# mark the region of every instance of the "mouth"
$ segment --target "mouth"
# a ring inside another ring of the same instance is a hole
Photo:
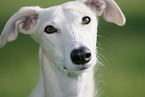
[[[68,70],[71,71],[69,70],[78,71],[83,71],[88,69],[89,67],[88,65],[87,67],[83,65],[80,66],[74,69],[68,69],[68,68],[64,66],[63,68],[64,70]]]
[[[74,62],[74,63],[71,61],[65,61],[64,66],[63,64],[61,68],[66,72],[77,72],[75,73],[79,72],[83,72],[87,71],[91,69],[93,69],[93,67],[94,67],[96,63],[96,59],[93,55],[92,53],[91,59],[88,59],[90,60],[85,63],[82,62],[82,58],[81,61],[82,63],[77,64],[77,63]],[[77,57],[76,59],[78,59]],[[68,66],[68,64],[69,64],[69,65]]]
[[[87,67],[83,67],[79,68],[79,70],[85,70],[89,68]]]

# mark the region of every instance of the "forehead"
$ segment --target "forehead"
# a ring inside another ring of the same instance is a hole
[[[44,9],[40,12],[40,16],[43,20],[47,20],[54,21],[54,22],[60,20],[71,18],[71,19],[68,20],[75,19],[76,19],[80,17],[87,16],[95,15],[95,13],[89,9],[86,5],[78,1],[70,1],[72,2],[68,2],[61,5],[51,7]]]
[[[68,2],[62,5],[61,5],[64,11],[64,13],[75,12],[75,13],[84,14],[84,13],[89,14],[94,14],[94,12],[90,10],[90,8],[85,5],[85,4],[78,1],[71,1],[73,2]]]

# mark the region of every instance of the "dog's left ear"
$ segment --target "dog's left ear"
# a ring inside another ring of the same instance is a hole
[[[125,17],[123,13],[117,4],[114,0],[78,0],[83,2],[88,6],[92,9],[92,10],[96,12],[98,16],[101,16],[103,13],[104,18],[106,21],[115,23],[120,26],[124,25],[126,21]]]

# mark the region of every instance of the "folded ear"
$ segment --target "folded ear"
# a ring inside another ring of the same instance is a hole
[[[40,8],[41,7],[36,6],[38,7],[23,7],[9,19],[5,26],[3,31],[2,32],[0,39],[0,47],[3,47],[7,42],[12,41],[16,39],[18,35],[18,31],[22,32],[20,33],[28,34],[32,34],[33,32],[32,30],[35,26],[37,22],[39,12]]]
[[[94,11],[96,12],[98,16],[101,16],[103,13],[104,18],[106,21],[115,23],[120,26],[124,25],[126,21],[125,17],[121,10],[117,4],[114,0],[80,0],[82,1]]]

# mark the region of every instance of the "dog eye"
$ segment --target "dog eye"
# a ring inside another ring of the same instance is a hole
[[[56,32],[57,32],[57,28],[56,30],[53,26],[49,25],[50,26],[45,27],[44,31],[48,34],[50,34]]]
[[[83,16],[82,23],[83,24],[89,24],[91,20],[91,18],[87,16],[85,16],[84,18]]]

